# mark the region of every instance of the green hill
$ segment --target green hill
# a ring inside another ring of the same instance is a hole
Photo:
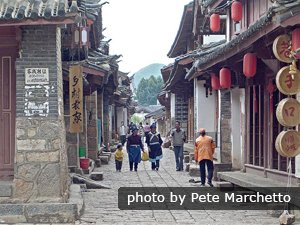
[[[134,87],[137,88],[139,83],[140,82],[142,78],[148,79],[151,75],[154,75],[156,77],[161,76],[161,68],[165,66],[164,64],[154,63],[153,63],[139,70],[135,73],[133,74],[134,78]]]

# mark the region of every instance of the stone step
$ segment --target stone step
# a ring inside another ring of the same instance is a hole
[[[190,167],[190,163],[187,163],[185,167],[185,171],[188,172],[189,172]]]
[[[0,204],[0,219],[1,223],[73,223],[78,219],[77,205],[68,203],[31,203],[27,204]]]
[[[95,166],[97,167],[101,167],[101,160],[100,159],[96,159],[95,162]]]
[[[108,156],[104,156],[100,155],[99,157],[101,161],[101,164],[105,165],[103,164],[108,164],[109,162],[109,157]]]
[[[10,197],[12,194],[12,181],[1,181],[0,184],[0,197]]]
[[[189,159],[190,161],[189,160],[190,163],[195,160],[194,155],[194,153],[190,153],[189,155]]]
[[[98,181],[102,181],[103,179],[103,172],[93,172],[90,174],[90,178],[93,180]]]
[[[232,190],[234,189],[234,185],[232,183],[223,181],[216,181],[215,183],[215,187],[219,188],[221,191],[224,190],[229,191],[227,190]]]
[[[99,155],[101,156],[107,156],[110,161],[110,159],[112,154],[109,152],[104,152]]]
[[[213,179],[214,181],[218,181],[219,180],[217,174],[218,172],[223,171],[230,171],[232,167],[231,168],[231,164],[222,163],[218,163],[214,162],[214,166]],[[190,164],[189,175],[193,177],[199,177],[200,175],[199,164],[191,163]],[[207,173],[206,174],[207,176]]]
[[[190,163],[189,170],[189,175],[193,177],[200,177],[199,165],[198,165],[194,163]]]
[[[190,156],[188,155],[184,155],[184,163],[189,163],[190,161]]]

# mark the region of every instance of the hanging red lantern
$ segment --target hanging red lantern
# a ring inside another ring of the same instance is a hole
[[[222,68],[220,71],[220,86],[223,88],[230,88],[231,86],[231,71],[227,68]]]
[[[243,12],[242,3],[238,1],[234,1],[231,6],[231,17],[233,21],[238,22],[242,20],[242,14]]]
[[[300,28],[297,28],[293,30],[292,35],[292,50],[295,51],[298,49],[300,49]],[[299,53],[295,55],[296,57],[296,58],[300,59],[300,53]]]
[[[220,81],[218,77],[214,74],[211,74],[211,86],[213,90],[219,90],[221,88],[220,85]]]
[[[252,77],[256,74],[257,64],[257,58],[255,54],[256,53],[248,53],[244,55],[243,62],[243,72],[246,77]]]
[[[219,14],[215,14],[215,13],[211,15],[210,18],[210,29],[214,32],[218,32],[220,29],[220,16]]]

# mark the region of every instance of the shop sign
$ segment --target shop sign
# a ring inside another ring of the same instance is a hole
[[[25,84],[28,85],[40,85],[49,84],[49,69],[47,68],[25,68]]]
[[[83,128],[83,92],[82,71],[82,67],[79,65],[71,65],[69,71],[69,88],[70,110],[70,133],[78,133],[82,132]]]
[[[300,134],[298,131],[290,130],[288,131],[283,131],[277,136],[275,144],[275,147],[279,154],[284,157],[294,157],[300,153]]]
[[[276,38],[273,43],[273,52],[275,56],[279,61],[287,63],[291,63],[293,60],[294,59],[290,58],[291,51],[290,50],[290,44],[291,40],[289,36],[285,34],[286,35],[281,35]]]
[[[276,116],[280,124],[287,127],[292,127],[297,126],[300,122],[300,104],[296,99],[290,98],[286,98],[282,100],[281,100],[278,105],[276,111]]]
[[[290,66],[285,66],[279,70],[276,76],[276,85],[280,92],[286,95],[294,95],[300,91],[300,74],[293,74],[290,70]]]

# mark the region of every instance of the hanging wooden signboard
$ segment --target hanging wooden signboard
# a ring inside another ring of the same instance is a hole
[[[277,136],[275,144],[275,147],[277,151],[281,156],[286,157],[294,157],[300,153],[300,134],[298,131],[292,130],[288,130],[290,131],[283,131]]]
[[[297,94],[300,90],[300,78],[299,74],[291,74],[290,71],[290,66],[285,66],[279,70],[276,76],[276,85],[281,93],[282,93],[286,95],[293,95]]]
[[[300,104],[296,99],[290,98],[286,98],[282,100],[281,100],[278,105],[276,111],[276,116],[280,124],[287,127],[292,127],[297,126],[300,122]]]
[[[69,88],[70,110],[70,133],[78,133],[82,132],[83,128],[83,92],[82,71],[82,67],[79,65],[71,65],[69,69]]]
[[[286,35],[281,35],[276,38],[273,43],[273,52],[275,56],[279,61],[287,63],[291,63],[292,61],[291,57],[290,59],[290,54],[291,52],[289,48],[291,39],[290,38],[289,36],[285,34]]]

